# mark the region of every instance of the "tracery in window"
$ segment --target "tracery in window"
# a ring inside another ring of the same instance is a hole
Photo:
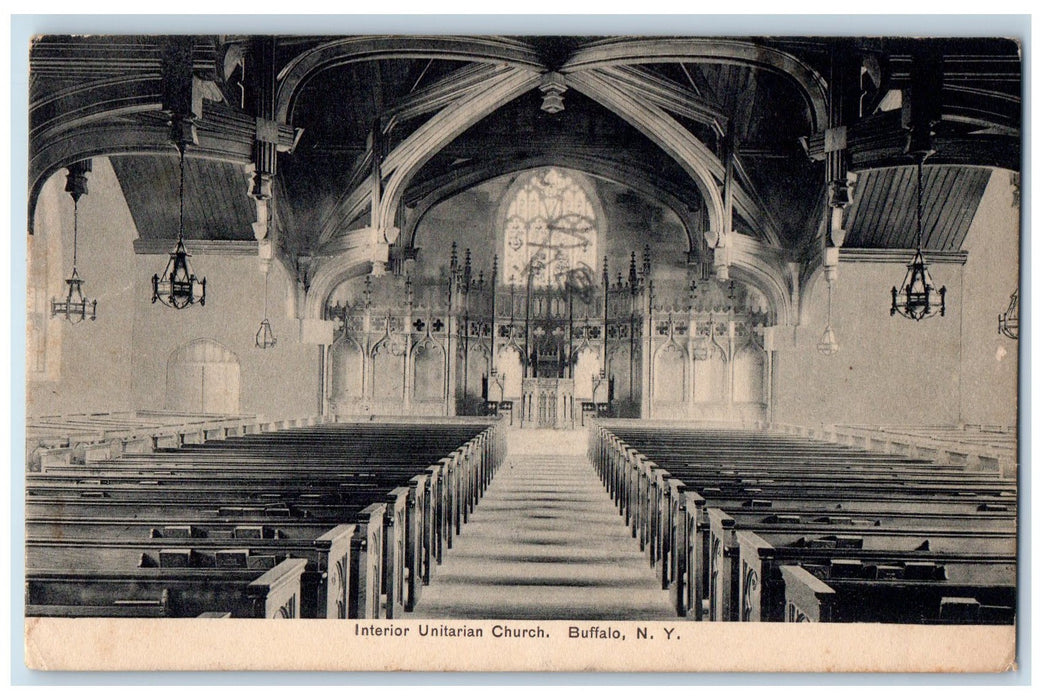
[[[598,224],[592,203],[584,190],[574,178],[554,168],[531,174],[509,202],[503,229],[503,281],[527,286],[529,277],[534,288],[588,288],[596,280]]]

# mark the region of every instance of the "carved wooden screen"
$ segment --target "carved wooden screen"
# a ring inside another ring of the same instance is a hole
[[[362,397],[363,359],[361,349],[353,339],[342,337],[333,344],[330,356],[332,385],[331,391],[333,399],[356,398]]]
[[[401,401],[404,396],[404,349],[393,343],[385,341],[377,345],[373,352],[373,396],[375,400]]]
[[[734,360],[734,402],[739,403],[762,403],[764,399],[764,353],[759,347],[753,344],[748,344],[737,353]]]
[[[696,403],[715,403],[725,401],[727,397],[727,379],[726,375],[727,365],[723,350],[711,342],[709,346],[708,357],[704,360],[695,360],[695,381],[694,388]]]
[[[516,347],[508,347],[499,351],[497,359],[497,370],[503,382],[503,398],[509,400],[516,400],[520,398],[522,390],[523,367],[520,354]]]
[[[428,338],[415,346],[413,350],[413,397],[415,401],[431,401],[444,399],[445,380],[444,365],[445,352],[432,340]]]
[[[655,359],[653,398],[657,404],[679,404],[685,401],[685,392],[687,357],[686,353],[679,345],[671,342],[662,348]]]

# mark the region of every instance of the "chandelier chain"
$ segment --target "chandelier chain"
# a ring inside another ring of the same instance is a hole
[[[919,157],[917,165],[917,248],[921,253],[922,247],[923,223],[922,219],[923,215],[923,163],[924,157]]]
[[[179,241],[183,241],[184,221],[184,201],[185,179],[185,169],[184,165],[185,153],[185,149],[184,144],[178,143],[180,179],[179,186]]]
[[[75,271],[77,264],[78,236],[78,200],[74,198],[74,234],[73,257],[73,270]]]
[[[264,307],[263,318],[267,320],[268,298],[268,280],[269,274],[266,269],[264,276],[264,294],[263,305]]]

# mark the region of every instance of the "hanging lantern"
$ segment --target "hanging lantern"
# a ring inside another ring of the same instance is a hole
[[[257,348],[264,350],[272,348],[276,345],[277,339],[274,334],[267,316],[268,278],[268,271],[265,269],[264,284],[264,316],[255,337],[255,344]]]
[[[275,346],[277,342],[277,338],[275,337],[268,319],[264,318],[261,323],[255,338],[256,347],[260,349],[269,349]]]
[[[205,307],[206,279],[199,280],[190,268],[188,260],[191,256],[187,252],[183,239],[184,227],[184,142],[178,142],[180,177],[179,199],[180,203],[178,238],[167,265],[162,275],[154,275],[152,281],[153,294],[152,303],[158,301],[167,306],[177,309],[183,309],[197,302]]]
[[[51,317],[64,316],[67,321],[74,324],[87,319],[95,321],[97,300],[87,300],[82,289],[83,280],[79,277],[77,269],[78,239],[78,202],[80,197],[87,192],[86,172],[90,171],[90,161],[84,161],[69,167],[66,190],[72,196],[74,203],[74,236],[72,273],[65,281],[67,288],[66,297],[62,300],[51,298]]]
[[[1019,336],[1019,289],[1013,292],[1010,298],[1010,302],[1005,313],[999,315],[999,333],[1011,339],[1017,340]]]
[[[898,313],[903,316],[917,321],[937,315],[944,316],[946,288],[937,289],[933,283],[924,259],[921,249],[917,249],[912,261],[908,266],[908,271],[900,289],[892,287],[892,298],[891,315]]]
[[[839,351],[839,345],[836,340],[835,335],[831,326],[832,298],[832,281],[828,282],[828,307],[826,327],[820,340],[817,345],[818,352],[826,356],[830,356]]]
[[[917,163],[917,242],[916,251],[911,262],[907,267],[907,272],[901,286],[892,288],[892,303],[890,311],[891,316],[898,314],[917,321],[937,315],[944,316],[946,287],[936,288],[929,273],[922,251],[922,173],[924,157],[920,157]]]
[[[839,351],[839,346],[831,326],[827,325],[821,338],[817,345],[818,352],[829,357]]]
[[[96,300],[87,300],[82,291],[82,280],[78,278],[76,269],[73,267],[72,276],[65,280],[68,287],[66,298],[60,301],[52,298],[51,309],[52,317],[63,315],[66,320],[74,324],[87,319],[92,321],[96,320]]]

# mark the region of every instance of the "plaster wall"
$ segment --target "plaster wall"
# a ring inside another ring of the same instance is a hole
[[[193,255],[190,262],[198,276],[207,278],[206,306],[177,311],[151,302],[151,276],[165,269],[167,255],[136,255],[132,247],[138,233],[109,160],[96,157],[89,179],[89,194],[81,198],[79,220],[80,239],[79,268],[87,297],[98,299],[98,319],[71,326],[63,320],[47,320],[52,352],[60,355],[60,371],[50,375],[28,372],[28,415],[115,411],[162,407],[165,402],[167,361],[174,350],[197,338],[211,338],[236,354],[240,363],[240,411],[276,419],[318,413],[319,347],[299,342],[299,321],[286,317],[286,295],[291,291],[291,281],[282,267],[273,263],[268,284],[268,314],[279,343],[265,352],[254,347],[254,338],[263,314],[264,279],[255,256]],[[64,193],[65,171],[60,171],[46,184],[38,207],[36,233],[30,243],[30,256],[46,249],[48,237],[61,236],[62,270],[72,269],[72,200]],[[60,296],[65,273],[57,278],[47,272],[51,295]]]

